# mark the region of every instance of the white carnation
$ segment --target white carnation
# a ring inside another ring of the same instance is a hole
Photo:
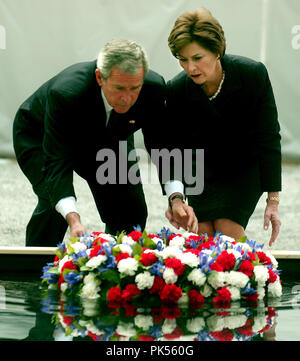
[[[203,288],[200,293],[204,296],[203,297],[207,298],[207,297],[211,296],[211,295],[213,291],[211,287],[206,283],[205,284]]]
[[[272,297],[280,297],[282,294],[282,286],[278,277],[277,276],[277,280],[273,283],[269,283],[268,286],[268,295]]]
[[[134,322],[137,327],[142,329],[146,331],[151,327],[153,326],[153,321],[152,316],[146,315],[137,315],[134,320]]]
[[[117,245],[117,248],[118,246],[121,252],[122,253],[128,253],[131,257],[132,253],[132,247],[130,245],[126,244],[121,244]]]
[[[225,235],[221,235],[223,236],[220,236],[220,239],[225,242],[228,241],[229,242],[233,242],[236,240],[233,238]]]
[[[138,262],[136,259],[129,257],[130,258],[123,259],[119,261],[117,267],[120,273],[127,275],[134,276],[138,268]]]
[[[263,300],[263,299],[265,295],[265,288],[263,287],[258,287],[257,290],[258,300]]]
[[[178,277],[175,273],[173,269],[174,268],[166,267],[163,273],[163,277],[166,283],[169,284],[173,284],[177,282]]]
[[[241,272],[233,271],[229,271],[231,272],[226,273],[226,283],[229,285],[234,286],[240,288],[244,288],[248,282],[249,281],[249,277],[243,273]]]
[[[236,287],[232,286],[228,286],[227,289],[230,291],[231,295],[231,300],[234,301],[239,300],[240,298],[240,289]]]
[[[205,322],[203,318],[201,317],[195,317],[197,318],[188,319],[186,326],[187,330],[193,333],[197,333],[205,327]]]
[[[242,327],[246,324],[247,320],[247,317],[244,315],[235,315],[231,316],[226,316],[224,319],[224,327],[228,329],[233,330],[237,328]]]
[[[180,259],[183,264],[187,265],[192,268],[199,266],[199,260],[198,256],[190,252],[185,252],[187,253],[182,253],[181,259]]]
[[[79,251],[83,251],[87,249],[87,247],[84,243],[77,241],[79,242],[76,242],[69,245],[73,248],[75,254],[76,252],[76,255]]]
[[[93,257],[87,262],[86,262],[85,266],[89,267],[93,269],[97,268],[99,266],[107,260],[107,256],[105,255],[100,255]]]
[[[68,256],[70,255],[65,255],[60,261],[59,263],[58,270],[61,273],[62,268],[65,263],[73,259],[71,258],[73,257]]]
[[[207,318],[207,326],[211,332],[222,331],[224,328],[224,317],[216,315],[213,315]]]
[[[205,283],[206,279],[206,275],[203,273],[202,273],[200,269],[194,268],[189,274],[187,278],[190,281],[195,285],[197,286],[201,286]]]
[[[110,244],[111,245],[115,244],[116,242],[115,238],[111,235],[106,233],[102,233],[98,236],[101,237],[103,239],[107,240]]]
[[[135,242],[132,238],[132,237],[124,235],[122,238],[122,244],[127,244],[131,246],[135,244]]]
[[[257,265],[259,266],[255,266],[253,271],[255,276],[255,280],[258,284],[260,286],[264,286],[269,277],[268,269],[265,266],[261,265]]]
[[[133,323],[127,323],[120,321],[117,328],[116,329],[116,333],[123,336],[126,336],[130,337],[136,335],[136,331],[135,327]]]
[[[182,251],[177,247],[171,246],[169,246],[165,248],[161,251],[161,257],[162,255],[163,259],[172,258],[176,258],[181,259],[182,253]]]
[[[85,276],[83,280],[83,284],[84,284],[82,288],[81,295],[82,297],[92,299],[98,298],[99,296],[98,292],[100,291],[100,287],[101,281],[98,279],[96,277],[91,271],[89,274]]]
[[[177,303],[180,305],[188,304],[189,302],[189,298],[187,293],[183,292],[182,291],[182,296],[178,299]]]
[[[267,257],[269,257],[272,263],[274,268],[277,269],[278,265],[278,263],[275,257],[274,257],[270,251],[266,251],[265,253]]]
[[[241,253],[238,251],[234,249],[227,249],[228,254],[233,254],[235,258],[236,259],[241,258]]]
[[[168,334],[172,333],[177,326],[176,321],[176,319],[165,319],[165,320],[162,327],[162,331],[164,334]]]
[[[226,279],[225,274],[224,272],[212,272],[208,277],[208,282],[212,287],[216,289],[219,288],[224,287]]]
[[[135,277],[135,281],[137,286],[140,290],[147,288],[149,288],[150,289],[153,285],[154,280],[154,276],[149,273],[150,272],[145,271],[145,272],[139,274]]]
[[[65,282],[63,282],[60,287],[61,292],[64,293],[68,288],[68,284]]]
[[[100,291],[100,287],[95,284],[89,283],[85,284],[84,284],[82,288],[81,295],[82,297],[87,298],[94,299],[100,297],[98,293]]]
[[[254,322],[252,326],[252,329],[253,333],[257,333],[263,329],[266,325],[267,323],[267,319],[265,315],[263,314],[259,315],[254,317]]]
[[[169,241],[169,246],[181,247],[185,244],[185,240],[184,237],[180,236],[175,236],[177,237],[172,238],[170,242]]]

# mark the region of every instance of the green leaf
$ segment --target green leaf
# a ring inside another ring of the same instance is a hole
[[[143,242],[144,247],[146,247],[152,249],[156,249],[156,245],[154,241],[150,238],[149,239],[148,237],[144,239],[144,244]]]
[[[133,252],[133,256],[137,255],[139,256],[143,251],[142,247],[141,246],[141,245],[136,242],[135,242],[132,247]]]
[[[241,237],[241,238],[236,240],[236,242],[245,243],[247,240],[247,236],[245,236]]]
[[[109,271],[102,272],[101,277],[104,280],[106,280],[113,283],[118,284],[120,281],[120,274],[118,272],[111,270],[107,270]]]
[[[123,231],[118,235],[117,240],[117,244],[121,244],[122,243],[122,239],[125,234],[125,232]]]
[[[117,254],[121,252],[120,247],[117,246],[112,248],[112,252],[113,256],[117,257],[116,256]]]

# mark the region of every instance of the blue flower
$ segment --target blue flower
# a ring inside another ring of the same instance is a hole
[[[203,330],[200,330],[197,337],[197,341],[215,341],[211,336],[209,332],[209,330],[205,329],[201,329]]]
[[[165,269],[165,267],[161,259],[159,259],[159,261],[153,264],[149,270],[148,271],[152,274],[162,277],[163,273]]]
[[[69,289],[73,289],[74,285],[82,281],[84,276],[83,277],[83,273],[81,273],[79,274],[74,271],[72,271],[68,273],[64,276],[66,283],[67,281],[68,287]]]
[[[106,265],[106,270],[109,269],[116,268],[115,256],[113,256],[112,251],[112,247],[108,245],[102,245],[102,249],[103,249],[107,257],[107,259],[105,263]]]
[[[160,326],[151,326],[148,330],[148,334],[152,337],[156,339],[162,337],[163,335],[163,333]]]
[[[88,256],[86,252],[86,250],[82,250],[77,253],[74,253],[72,254],[73,262],[78,262],[78,259],[81,258],[88,258]]]
[[[210,274],[211,272],[210,266],[215,260],[214,258],[208,259],[210,258],[208,254],[200,253],[199,256],[199,260],[201,271],[201,272],[206,274]]]
[[[160,232],[156,233],[157,236],[162,239],[166,242],[167,242],[170,236],[174,234],[174,232],[170,232],[172,231],[168,228],[163,227]]]

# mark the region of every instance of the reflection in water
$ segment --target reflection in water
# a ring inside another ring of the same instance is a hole
[[[82,339],[100,341],[174,341],[178,340],[183,341],[228,341],[237,340],[241,341],[252,340],[274,340],[276,311],[274,307],[267,307],[263,304],[249,305],[237,303],[228,308],[221,309],[211,308],[205,305],[193,308],[182,305],[159,305],[149,308],[141,307],[132,304],[112,305],[93,299],[80,300],[76,299],[65,299],[57,303],[57,295],[48,291],[42,300],[42,312],[53,315],[54,332],[53,337],[60,340],[65,339],[71,339],[75,340]]]
[[[6,298],[0,310],[0,339],[44,340],[78,340],[82,341],[103,340],[142,340],[194,341],[211,340],[255,340],[276,340],[278,328],[287,329],[293,328],[289,321],[284,325],[285,319],[278,316],[278,312],[288,316],[288,312],[300,312],[298,304],[297,311],[294,306],[295,296],[292,292],[293,284],[284,287],[282,298],[253,304],[238,302],[232,303],[231,307],[220,309],[211,307],[208,303],[198,308],[182,305],[170,305],[152,304],[149,308],[145,306],[129,304],[121,305],[109,305],[98,300],[66,299],[59,299],[56,291],[41,289],[39,282],[26,283],[8,282],[4,283],[0,282],[2,289],[2,293]],[[8,337],[7,329],[19,326],[23,332],[15,331],[15,336],[11,331]],[[297,326],[293,332],[297,334]],[[23,328],[27,324],[27,331]]]

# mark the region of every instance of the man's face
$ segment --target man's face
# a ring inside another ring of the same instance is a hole
[[[112,106],[117,113],[126,113],[135,103],[138,97],[142,87],[144,78],[144,70],[142,66],[138,72],[134,75],[122,72],[118,67],[113,67],[109,78],[105,80],[103,79],[99,69],[96,69],[96,78],[98,83],[102,88],[103,93],[106,99],[110,106]]]

